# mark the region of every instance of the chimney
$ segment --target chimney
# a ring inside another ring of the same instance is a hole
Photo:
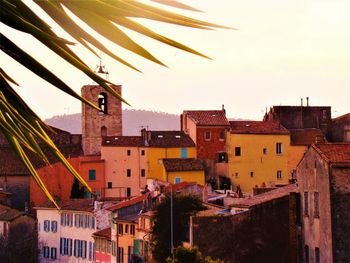
[[[303,106],[303,98],[301,98],[301,106]]]
[[[144,129],[141,129],[141,134],[142,140],[145,146],[146,146],[150,145],[148,144],[149,140],[149,130],[148,132],[146,128],[142,128]]]
[[[222,104],[222,110],[226,116],[226,111],[224,107],[224,104]]]
[[[306,97],[307,105],[308,108],[309,106],[309,97]]]

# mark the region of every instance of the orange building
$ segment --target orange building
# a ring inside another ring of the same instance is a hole
[[[63,200],[69,199],[73,193],[72,192],[73,185],[75,181],[75,197],[85,198],[90,198],[90,193],[81,187],[74,179],[73,175],[60,163],[56,163],[52,165],[43,167],[37,170],[38,173],[51,194],[56,198]],[[101,196],[104,185],[105,177],[105,164],[103,160],[101,160],[100,156],[82,156],[68,159],[70,163],[90,186],[97,196]],[[30,177],[30,197],[31,207],[43,204],[47,199],[46,195],[41,190],[38,186],[33,177]]]

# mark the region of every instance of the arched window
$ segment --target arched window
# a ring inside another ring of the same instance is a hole
[[[107,94],[105,92],[101,92],[98,97],[98,105],[101,110],[100,109],[100,113],[105,114],[109,113],[107,111]]]
[[[102,126],[101,129],[101,137],[106,137],[107,135],[107,128],[104,126]]]

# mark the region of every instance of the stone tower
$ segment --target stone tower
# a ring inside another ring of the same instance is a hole
[[[122,135],[122,112],[121,101],[114,97],[98,85],[84,85],[81,89],[82,96],[101,108],[102,109],[99,111],[82,102],[82,134],[83,150],[85,155],[95,155],[100,153],[102,138],[104,136],[118,136]],[[114,84],[112,87],[117,93],[121,95],[121,85],[115,86]]]

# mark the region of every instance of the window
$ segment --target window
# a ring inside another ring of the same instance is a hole
[[[276,143],[276,154],[282,154],[282,143]]]
[[[129,233],[129,224],[125,224],[125,233]]]
[[[60,218],[60,224],[63,226],[65,226],[65,213],[61,213]]]
[[[131,177],[131,169],[127,169],[127,177]]]
[[[127,197],[130,197],[131,195],[131,188],[129,187],[127,187]]]
[[[131,235],[135,235],[135,225],[130,225],[130,233]]]
[[[179,177],[175,177],[174,180],[175,184],[177,184],[181,182],[181,178]]]
[[[250,172],[250,177],[254,177],[254,172]]]
[[[141,150],[141,155],[144,156],[145,154],[145,150]]]
[[[48,220],[44,220],[44,230],[45,232],[49,232],[50,230],[50,221]]]
[[[277,172],[277,179],[280,179],[278,180],[282,179],[282,172],[283,171],[279,170]]]
[[[57,249],[54,247],[52,247],[51,250],[51,259],[55,260],[56,259]]]
[[[49,258],[50,256],[50,248],[46,246],[44,246],[43,249],[43,254],[44,258]]]
[[[145,169],[141,169],[141,177],[145,177]]]
[[[57,221],[51,221],[51,232],[56,233],[57,231]]]
[[[308,192],[304,192],[304,215],[307,216],[308,216],[308,209],[309,211],[308,205],[309,201],[308,200]]]
[[[118,234],[123,235],[123,224],[118,224]]]
[[[225,131],[223,130],[219,132],[219,140],[224,141],[225,139]]]
[[[100,109],[100,114],[106,114],[108,113],[107,108],[107,94],[104,92],[103,92],[99,94],[98,99],[98,105]]]
[[[131,150],[129,148],[127,151],[127,155],[130,156],[131,154]]]
[[[182,148],[181,151],[181,158],[187,158],[187,148]]]
[[[320,263],[320,249],[317,247],[315,247],[315,263]]]
[[[267,148],[263,148],[263,154],[266,155],[267,153]]]
[[[108,182],[107,185],[108,189],[111,189],[112,187],[112,182]]]
[[[239,173],[237,171],[235,174],[236,179],[238,176],[239,178]]]
[[[218,155],[218,163],[227,163],[228,161],[228,157],[226,152],[219,152]]]
[[[90,240],[89,245],[89,257],[88,257],[90,261],[93,260],[93,244]]]
[[[101,137],[106,137],[107,135],[107,128],[104,126],[102,126],[101,129]]]
[[[124,251],[123,247],[118,247],[118,250],[117,263],[124,263]]]
[[[128,246],[128,263],[132,262],[132,253],[133,249],[132,246]]]
[[[235,156],[241,156],[241,147],[235,147]]]
[[[307,245],[305,245],[305,263],[309,263],[309,246]]]
[[[318,192],[314,192],[314,217],[319,217],[319,194]]]
[[[92,169],[90,169],[89,172],[89,180],[96,180],[96,170]]]
[[[210,131],[206,131],[204,135],[204,137],[206,141],[210,141],[211,137],[211,132]]]

